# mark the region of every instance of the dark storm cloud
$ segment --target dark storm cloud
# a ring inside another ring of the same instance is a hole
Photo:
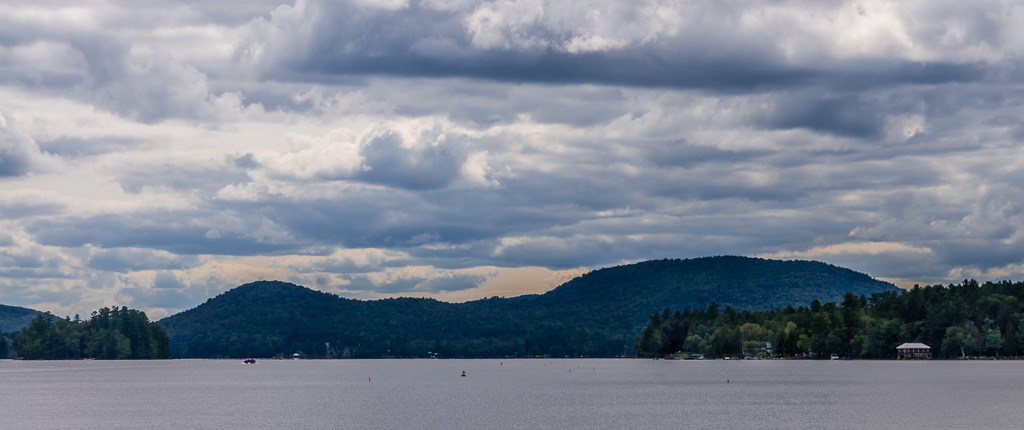
[[[457,146],[446,143],[438,143],[411,149],[403,148],[401,137],[392,132],[386,132],[373,137],[362,149],[361,154],[365,159],[364,164],[370,168],[359,173],[356,178],[372,183],[388,185],[411,190],[425,190],[445,187],[458,176],[461,167],[466,158]]]
[[[133,138],[111,137],[86,139],[81,137],[69,136],[61,136],[51,139],[37,142],[40,151],[64,158],[79,158],[138,149],[152,143]]]
[[[13,254],[6,251],[0,251],[0,261],[6,272],[12,269],[18,270],[33,269],[54,269],[55,267],[52,260],[47,259],[46,255],[40,252]]]
[[[718,165],[749,162],[754,159],[768,155],[768,151],[759,150],[747,151],[725,150],[714,147],[695,145],[682,141],[656,141],[637,144],[637,150],[643,152],[648,162],[660,168],[678,167],[683,168],[690,168],[707,165]]]
[[[66,209],[66,205],[60,203],[47,201],[43,200],[37,196],[22,196],[24,197],[11,199],[0,199],[0,218],[7,220],[15,220],[21,218],[29,218],[60,213]]]
[[[1024,248],[1024,241],[1020,240],[1018,233],[1024,223],[1024,208],[1018,203],[1024,195],[1014,182],[1002,182],[992,176],[984,191],[970,197],[968,205],[949,204],[949,200],[933,194],[902,192],[894,195],[886,201],[882,209],[886,216],[884,220],[869,228],[863,229],[863,236],[891,240],[908,240],[934,250],[937,265],[957,266],[961,265],[984,270],[994,269],[1013,264],[1020,264],[1020,256]],[[966,198],[957,195],[958,200]]]
[[[632,179],[610,175],[606,183],[589,183],[590,192],[582,192],[563,176],[540,176],[534,181],[508,181],[503,189],[486,192],[438,191],[423,195],[394,194],[382,199],[378,193],[367,195],[365,199],[313,201],[302,204],[268,205],[273,211],[262,214],[290,230],[303,240],[340,243],[350,247],[383,247],[402,250],[412,256],[399,264],[431,263],[437,267],[457,268],[478,265],[538,265],[561,268],[671,255],[702,255],[706,249],[724,253],[736,247],[755,248],[761,243],[798,243],[838,231],[837,237],[844,238],[849,230],[844,219],[829,220],[826,214],[796,221],[792,216],[772,219],[756,215],[722,215],[748,213],[767,204],[783,209],[785,202],[748,198],[758,192],[739,187],[731,194],[704,197],[703,209],[647,220],[648,215],[664,210],[648,201],[658,188],[638,184]],[[539,237],[519,244],[503,246],[504,251],[494,254],[499,238],[508,236]],[[594,211],[613,209],[630,206],[634,214],[608,218],[597,216]],[[715,189],[695,181],[689,184],[701,192],[714,193]],[[790,193],[806,197],[829,191],[802,191],[798,187]],[[665,180],[659,176],[650,176],[650,181]],[[681,179],[674,187],[688,186]],[[715,207],[709,204],[714,200],[722,200]],[[637,235],[646,236],[635,240],[627,238]],[[551,190],[555,183],[563,190]],[[698,199],[693,195],[680,201]],[[706,176],[703,172],[697,172],[694,177]]]
[[[11,243],[5,246],[0,245],[0,277],[6,277],[12,279],[24,278],[29,279],[73,279],[81,275],[81,271],[72,268],[70,259],[58,252],[38,246],[19,246],[15,243]]]
[[[25,14],[8,16],[0,19],[0,28],[6,28],[6,32],[0,34],[0,43],[6,46],[41,51],[43,55],[37,55],[35,69],[41,70],[41,74],[31,69],[11,68],[0,69],[4,72],[0,79],[21,81],[31,87],[38,87],[44,90],[67,90],[77,85],[89,83],[104,85],[124,76],[124,59],[130,46],[112,31],[98,32],[80,22],[68,23],[74,19],[60,19],[46,20],[40,15]]]
[[[446,292],[462,291],[478,287],[486,281],[486,277],[481,275],[449,273],[430,278],[424,277],[406,277],[379,281],[375,281],[368,277],[360,275],[352,276],[345,278],[349,283],[342,287],[349,291],[370,291],[384,295],[410,293],[429,293],[436,294]]]
[[[117,173],[119,185],[126,191],[132,193],[140,193],[144,188],[167,189],[190,192],[202,190],[211,193],[231,184],[249,182],[250,178],[245,170],[247,165],[255,162],[251,155],[238,158],[229,159],[224,162],[214,161],[187,164],[179,163],[168,163],[153,165],[139,164],[125,168]]]
[[[346,279],[349,283],[343,287],[349,291],[373,291],[388,294],[413,291],[424,278],[414,277],[395,279],[380,283],[375,282],[366,276],[357,275],[351,276]]]
[[[428,261],[440,267],[455,268],[492,264],[505,265],[516,261],[491,255],[496,239],[508,235],[529,234],[574,224],[587,217],[590,210],[614,208],[631,203],[626,198],[631,192],[627,186],[616,192],[589,183],[590,192],[581,192],[584,182],[578,178],[575,183],[558,176],[528,175],[529,181],[511,181],[499,190],[440,190],[412,193],[407,191],[370,189],[363,193],[353,192],[342,198],[297,201],[290,199],[254,206],[239,203],[232,212],[257,214],[288,230],[302,243],[339,244],[352,248],[385,248],[402,250],[415,258],[390,261],[380,267],[415,265],[417,261]],[[363,270],[344,264],[320,269],[338,273]],[[592,256],[592,250],[573,257],[577,262]],[[614,201],[615,193],[621,193],[620,200]],[[550,189],[555,182],[561,190]]]
[[[884,112],[878,109],[876,104],[867,102],[856,96],[827,96],[811,100],[789,100],[794,104],[786,106],[777,106],[778,110],[768,122],[769,127],[782,128],[807,128],[816,131],[850,137],[869,139],[880,137],[883,131],[884,123]]]
[[[357,274],[362,274],[380,271],[382,268],[391,267],[401,267],[407,264],[407,260],[394,265],[382,262],[373,262],[368,264],[364,262],[358,262],[351,259],[329,259],[324,261],[313,264],[311,269],[316,272],[328,274],[344,274],[348,275]],[[325,286],[328,283],[324,282]]]
[[[167,289],[182,289],[187,286],[176,276],[172,273],[163,271],[157,273],[154,278],[153,284],[153,288],[166,290]]]
[[[228,160],[234,165],[239,168],[246,169],[254,169],[261,166],[261,165],[253,153],[247,153],[236,157],[229,157]]]
[[[372,92],[375,101],[383,103],[385,113],[407,117],[427,117],[441,113],[456,123],[482,128],[504,124],[515,124],[523,115],[538,123],[560,123],[580,127],[602,125],[631,111],[622,104],[626,99],[621,88],[592,85],[579,85],[556,87],[541,84],[531,85],[496,85],[492,82],[452,78],[448,79],[414,78],[379,78],[373,79],[352,77],[353,82],[339,84],[338,94]],[[268,96],[257,96],[247,93],[247,99],[261,100],[265,106],[277,106],[298,112],[309,112],[317,109],[311,99],[304,99],[301,103],[283,102]],[[474,146],[489,143],[475,139]]]
[[[0,127],[0,178],[26,175],[33,169],[33,143],[25,136],[9,132],[4,127]]]
[[[524,201],[500,194],[471,192],[466,193],[450,190],[418,195],[398,191],[354,194],[341,199],[328,199],[266,205],[259,213],[278,224],[287,227],[299,240],[325,244],[338,243],[354,248],[372,247],[403,248],[422,245],[418,238],[433,237],[442,242],[471,243],[476,240],[494,238],[507,232],[547,225],[558,219],[567,221],[573,218],[569,214],[552,210],[548,211],[529,207],[519,207]]]
[[[678,58],[645,48],[580,54],[553,51],[535,52],[522,52],[499,50],[473,50],[455,58],[425,58],[405,52],[412,48],[376,51],[369,48],[369,53],[337,53],[314,46],[309,56],[280,66],[268,77],[312,81],[329,82],[337,75],[391,75],[403,77],[463,77],[510,82],[526,82],[556,84],[575,84],[586,83],[617,86],[662,87],[685,89],[714,89],[728,91],[770,90],[791,87],[824,86],[851,89],[894,86],[904,84],[937,84],[978,81],[986,76],[986,66],[982,64],[895,62],[876,64],[877,68],[855,73],[840,71],[845,68],[838,64],[834,70],[809,66],[791,67],[770,58],[753,58],[739,57],[733,60],[717,61],[694,57]]]
[[[295,244],[283,245],[265,242],[250,232],[234,232],[225,228],[222,232],[214,225],[200,226],[193,222],[207,222],[216,217],[208,213],[188,211],[167,211],[116,215],[112,214],[89,217],[68,217],[57,219],[46,219],[28,223],[26,230],[31,233],[40,244],[63,247],[79,247],[87,244],[103,248],[146,248],[162,250],[177,254],[191,255],[199,254],[244,255],[271,254],[295,249]],[[254,225],[251,231],[257,230]]]
[[[466,290],[478,287],[485,282],[487,278],[481,275],[455,274],[447,274],[445,275],[431,278],[421,282],[418,286],[419,290],[436,294],[440,293]]]
[[[262,72],[275,79],[328,82],[338,75],[391,75],[405,77],[466,77],[497,81],[560,84],[588,83],[623,86],[721,89],[731,91],[809,86],[859,89],[907,84],[935,84],[976,81],[985,78],[989,67],[982,62],[908,61],[897,58],[846,60],[825,57],[796,64],[785,58],[783,48],[770,38],[746,32],[737,21],[735,30],[696,22],[680,23],[677,28],[651,40],[630,40],[627,47],[609,47],[576,52],[569,48],[575,39],[607,36],[587,28],[559,28],[558,17],[544,15],[518,22],[518,16],[500,16],[491,21],[474,18],[497,4],[474,3],[461,10],[435,10],[415,1],[400,9],[378,9],[349,2],[298,2],[294,8],[285,8],[264,24],[276,31],[282,39],[240,49],[241,55],[252,55],[259,49]],[[712,6],[699,8],[702,13],[738,21],[738,17]],[[625,20],[619,24],[636,24]]]
[[[55,302],[61,304],[65,304],[73,302],[75,298],[65,292],[38,288],[37,283],[35,279],[30,279],[27,283],[4,282],[0,282],[0,299],[4,304],[28,307],[33,309],[32,304],[42,302]]]
[[[984,240],[970,239],[951,242],[947,241],[933,246],[943,263],[948,264],[962,265],[972,267],[986,269],[996,268],[1021,263],[1020,255],[1024,255],[1024,244],[1019,241],[1006,243],[995,240]]]
[[[208,102],[216,98],[209,93],[206,74],[194,66],[182,63],[164,47],[150,46],[140,49],[130,32],[152,28],[161,14],[139,16],[132,20],[126,20],[111,11],[57,9],[45,12],[27,7],[26,13],[17,13],[0,16],[0,28],[7,30],[0,34],[0,47],[9,47],[9,51],[0,50],[0,59],[15,63],[22,67],[0,67],[0,83],[14,83],[50,96],[75,98],[122,116],[150,123],[172,118],[200,118],[213,113]],[[179,12],[176,18],[188,22]]]
[[[806,70],[785,70],[773,65],[692,62],[669,59],[629,52],[574,54],[556,52],[526,53],[499,51],[473,52],[469,58],[448,59],[419,58],[407,55],[395,56],[348,55],[337,58],[314,57],[290,66],[295,71],[288,74],[288,78],[329,81],[332,75],[357,74],[381,74],[408,77],[464,77],[511,82],[530,82],[554,84],[572,84],[585,83],[651,87],[751,89],[758,87],[771,87],[813,83],[824,78],[823,73]]]
[[[168,270],[185,268],[196,263],[195,258],[178,256],[173,254],[157,252],[150,249],[136,249],[115,248],[111,249],[100,249],[89,257],[88,266],[98,270],[123,273],[144,270]]]

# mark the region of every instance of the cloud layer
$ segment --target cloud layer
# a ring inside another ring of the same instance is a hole
[[[197,305],[210,296],[253,279],[284,279],[350,297],[425,296],[451,300],[541,292],[588,268],[654,258],[734,254],[823,260],[908,284],[1024,277],[1024,159],[1019,147],[1024,135],[1022,71],[1024,11],[1015,2],[731,1],[466,0],[155,2],[45,0],[0,6],[0,302],[68,314],[119,303],[148,310],[154,318]]]

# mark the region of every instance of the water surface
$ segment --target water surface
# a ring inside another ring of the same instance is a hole
[[[43,429],[173,429],[196,428],[238,429],[557,428],[794,428],[798,429],[913,428],[1019,428],[1024,422],[1024,361],[678,361],[571,359],[544,360],[377,360],[287,361],[261,360],[253,366],[234,360],[0,362],[0,415],[4,428]]]

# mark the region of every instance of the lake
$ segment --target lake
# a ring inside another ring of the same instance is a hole
[[[0,427],[15,429],[390,429],[413,428],[782,428],[793,429],[932,428],[1020,428],[1024,422],[1024,361],[677,361],[626,359],[492,359],[484,360],[262,360],[250,366],[239,360],[95,361],[0,361]]]

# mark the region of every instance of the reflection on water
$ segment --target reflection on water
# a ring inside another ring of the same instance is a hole
[[[250,366],[239,360],[184,360],[129,362],[78,361],[74,362],[0,362],[2,428],[102,429],[117,428],[181,429],[186,428],[251,429],[307,428],[320,429],[351,428],[671,428],[1018,428],[1024,420],[1024,361],[979,362],[809,361],[677,361],[570,359],[546,360],[408,360],[262,361]]]

